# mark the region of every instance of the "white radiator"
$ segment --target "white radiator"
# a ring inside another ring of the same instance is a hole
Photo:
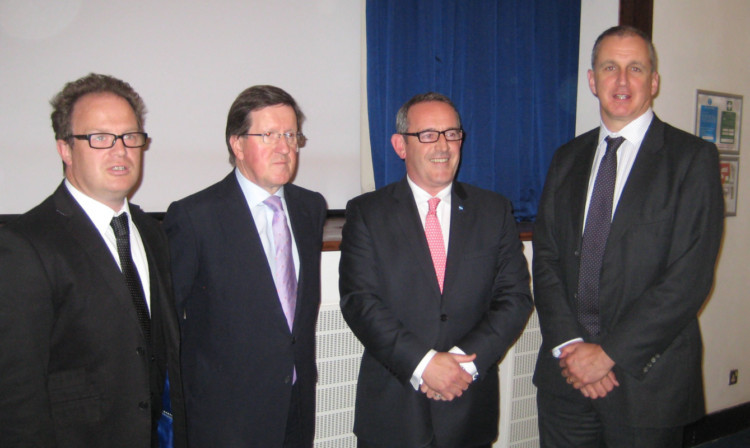
[[[338,304],[322,304],[317,326],[317,360],[319,375],[317,390],[317,406],[315,448],[356,448],[356,440],[352,432],[354,420],[355,390],[363,347],[351,332],[342,317]],[[539,448],[536,405],[536,390],[531,381],[541,338],[537,317],[535,312],[521,337],[500,365],[500,433],[498,441],[494,444],[494,448]]]
[[[317,357],[318,373],[315,448],[356,448],[356,439],[352,433],[357,380],[363,347],[350,330],[343,318],[338,304],[323,304],[320,309],[317,326]]]

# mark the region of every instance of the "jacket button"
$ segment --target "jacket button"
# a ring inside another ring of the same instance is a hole
[[[143,401],[138,404],[139,409],[144,410],[148,409],[149,405],[148,402]]]
[[[444,322],[448,320],[448,316],[445,314],[441,314],[440,319],[443,323]]]
[[[292,380],[292,377],[288,375],[284,378],[284,382],[285,384],[289,384]]]
[[[137,355],[142,356],[145,354],[145,350],[141,347],[137,347],[136,351]]]
[[[578,257],[580,256],[580,251],[578,250],[577,249],[574,253],[575,256]]]

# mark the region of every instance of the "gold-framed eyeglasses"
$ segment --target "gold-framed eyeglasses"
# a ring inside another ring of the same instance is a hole
[[[94,133],[82,135],[70,135],[65,138],[67,139],[72,138],[80,140],[87,140],[90,147],[94,149],[108,149],[113,147],[118,139],[120,139],[125,147],[130,148],[139,148],[146,145],[148,138],[148,134],[144,132],[130,132],[119,135],[108,133]]]
[[[289,146],[297,146],[299,142],[306,138],[301,132],[288,132],[282,133],[267,132],[263,133],[251,133],[239,134],[245,136],[254,136],[261,137],[264,144],[270,145],[273,144],[277,144],[283,137]]]

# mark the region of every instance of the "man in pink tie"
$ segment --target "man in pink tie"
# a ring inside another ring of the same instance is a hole
[[[497,437],[499,405],[497,364],[522,330],[532,308],[529,287],[529,275],[510,202],[499,194],[454,181],[460,160],[463,131],[458,113],[452,102],[442,94],[428,93],[415,96],[397,112],[396,133],[390,138],[396,154],[405,161],[405,179],[353,199],[348,203],[341,247],[340,276],[341,309],[345,319],[365,348],[358,381],[354,429],[360,447],[412,448],[417,447],[489,447]]]
[[[315,327],[320,299],[320,255],[326,208],[323,196],[290,183],[297,169],[298,152],[304,140],[301,130],[304,115],[293,98],[282,89],[272,86],[255,86],[242,91],[230,108],[226,128],[226,143],[233,169],[223,180],[170,206],[164,223],[170,242],[173,278],[183,340],[182,359],[188,423],[188,442],[194,447],[312,448],[314,434],[316,369],[315,360]]]

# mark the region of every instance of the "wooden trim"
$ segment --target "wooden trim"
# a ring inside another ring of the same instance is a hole
[[[323,251],[336,251],[340,250],[341,234],[345,219],[345,210],[328,210],[326,222],[324,228],[322,248]],[[529,222],[518,223],[519,236],[523,242],[532,240],[533,227],[533,223]],[[21,215],[13,214],[0,215],[0,226]],[[160,221],[164,220],[165,212],[147,212],[148,215]]]
[[[632,26],[641,30],[646,33],[649,37],[652,37],[653,17],[653,0],[620,0],[619,11],[619,25],[625,25]]]

